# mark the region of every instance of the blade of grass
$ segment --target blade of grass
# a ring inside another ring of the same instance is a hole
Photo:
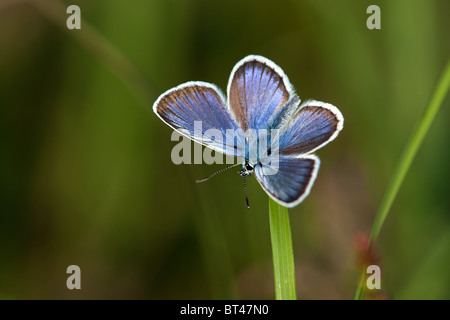
[[[274,270],[275,296],[276,300],[296,300],[295,268],[291,232],[288,209],[280,205],[270,198],[269,199],[270,233],[271,237]]]
[[[384,222],[395,198],[415,156],[439,109],[450,87],[450,60],[449,60],[439,80],[431,100],[424,113],[418,125],[411,135],[410,139],[405,148],[392,176],[380,205],[373,224],[368,245],[371,246],[377,239]],[[362,298],[365,275],[364,269],[361,278],[355,294],[355,300],[359,300]]]

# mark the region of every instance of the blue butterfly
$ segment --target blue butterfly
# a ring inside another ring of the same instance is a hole
[[[245,177],[253,173],[264,190],[273,199],[285,207],[294,207],[306,198],[316,178],[320,163],[319,158],[311,153],[335,139],[343,127],[343,115],[334,105],[309,99],[300,105],[300,100],[282,69],[268,59],[258,55],[250,55],[238,62],[233,69],[230,76],[227,89],[228,100],[219,88],[212,84],[204,82],[188,82],[166,91],[154,103],[153,110],[160,119],[175,130],[193,140],[221,153],[242,158],[241,176]],[[220,133],[224,139],[218,139]],[[261,136],[259,132],[267,132]]]

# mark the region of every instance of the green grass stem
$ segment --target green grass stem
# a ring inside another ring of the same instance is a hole
[[[380,231],[398,192],[411,165],[418,150],[422,143],[424,138],[430,127],[450,87],[450,60],[449,60],[439,80],[431,100],[424,113],[418,125],[413,132],[401,156],[392,176],[380,205],[373,224],[370,236],[369,246],[376,241],[379,235]],[[365,271],[364,269],[361,278],[355,294],[355,299],[358,300],[362,298],[365,279]]]
[[[269,197],[270,230],[272,247],[274,272],[275,294],[276,300],[293,300],[297,299],[296,294],[295,268],[290,223],[288,209],[277,203]]]

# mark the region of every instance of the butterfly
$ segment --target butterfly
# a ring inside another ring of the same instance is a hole
[[[294,207],[306,198],[316,178],[320,163],[319,158],[312,153],[337,137],[343,126],[344,119],[339,109],[328,103],[312,100],[308,100],[302,103],[282,69],[270,60],[259,55],[249,55],[237,63],[232,70],[227,87],[227,99],[218,87],[210,83],[195,81],[182,84],[163,93],[153,105],[153,110],[160,119],[176,131],[205,146],[224,154],[242,158],[240,176],[245,177],[253,174],[266,193],[275,201],[286,207]]]

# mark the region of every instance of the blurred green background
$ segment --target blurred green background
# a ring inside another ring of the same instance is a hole
[[[162,92],[186,81],[199,80],[215,83],[225,91],[230,71],[236,62],[249,54],[262,54],[283,68],[302,99],[313,98],[337,105],[345,117],[345,128],[336,140],[317,152],[323,163],[309,198],[290,212],[295,253],[298,296],[302,299],[352,299],[359,278],[356,240],[369,232],[381,198],[403,148],[430,99],[436,81],[450,55],[450,2],[417,0],[377,1],[172,1],[128,1],[108,0],[63,2],[54,0],[0,0],[0,173],[0,299],[272,299],[274,295],[267,196],[253,177],[247,181],[251,210],[246,210],[242,180],[232,169],[201,185],[194,182],[223,167],[218,165],[174,165],[171,161],[171,130],[152,113],[151,105]],[[447,97],[409,172],[382,231],[377,246],[377,262],[381,266],[383,297],[398,299],[450,299],[450,204],[449,199],[450,164],[450,101]],[[69,31],[65,26],[67,5],[76,4],[81,7],[82,29]],[[73,264],[81,266],[81,291],[66,289],[66,267]],[[366,8],[373,3],[381,7],[381,30],[368,30]]]

